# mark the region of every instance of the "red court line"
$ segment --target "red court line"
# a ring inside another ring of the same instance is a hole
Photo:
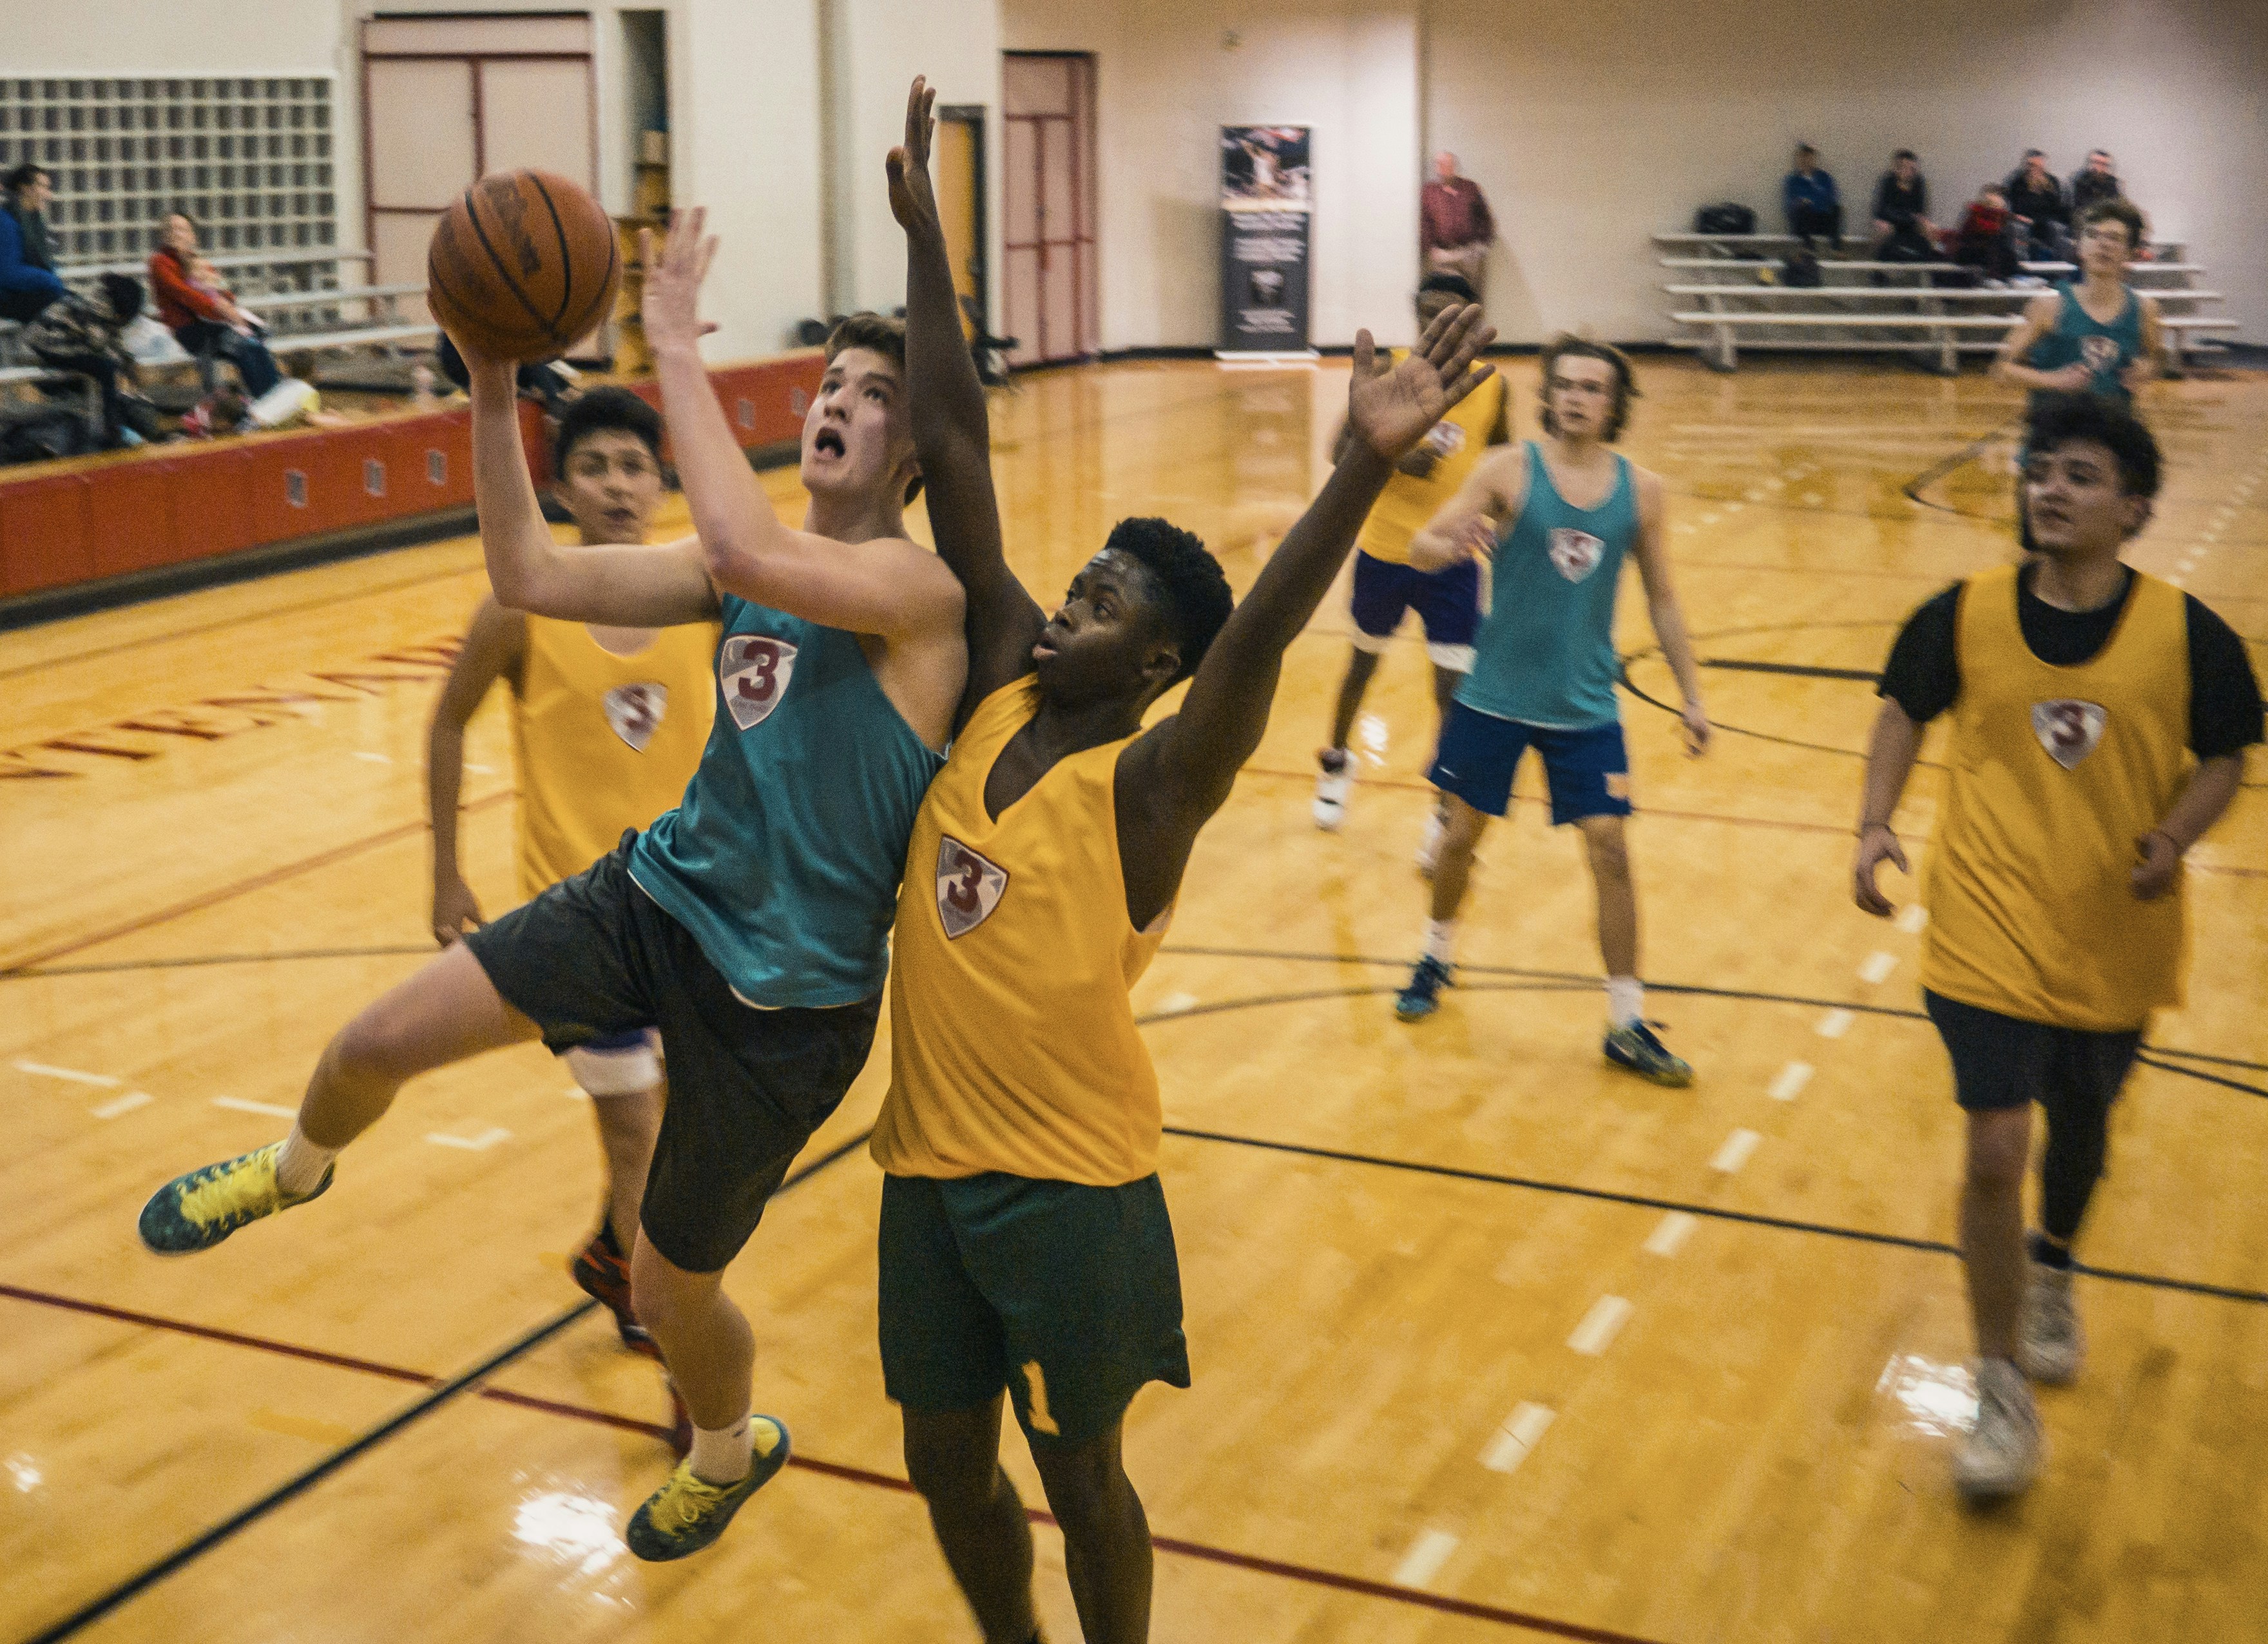
[[[188,914],[379,847],[426,832],[429,823],[421,818],[296,862],[288,863],[107,928],[0,965],[0,972],[33,968]],[[481,811],[516,796],[516,789],[506,789],[462,804],[461,811]]]
[[[1572,1623],[1531,1613],[1169,1537],[1152,1535],[1152,1545],[1160,1552],[1245,1571],[1590,1644],[1659,1644],[1638,1635]],[[2,1282],[0,1296],[426,1386],[439,1386],[444,1378],[401,1367]],[[646,1435],[666,1443],[668,1428],[618,1413],[491,1387],[482,1387],[478,1396],[497,1402]],[[909,1481],[887,1473],[793,1454],[788,1464],[803,1471],[904,1494],[915,1494]],[[1041,1508],[1026,1509],[1033,1523],[1054,1525],[1055,1517]]]

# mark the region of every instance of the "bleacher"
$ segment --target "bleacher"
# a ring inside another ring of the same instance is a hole
[[[270,349],[328,353],[368,352],[389,355],[412,345],[429,345],[438,337],[438,327],[428,319],[406,319],[401,312],[401,299],[423,294],[423,284],[376,284],[348,279],[349,268],[367,268],[370,253],[326,250],[303,253],[255,252],[214,254],[210,259],[228,278],[242,307],[268,322]],[[58,270],[68,283],[82,290],[105,273],[122,273],[146,279],[147,261],[70,263]]]
[[[2068,262],[2026,263],[2023,273],[2043,283],[2031,288],[1939,285],[1933,275],[1970,276],[1974,271],[1953,262],[1879,262],[1864,259],[1872,239],[1853,235],[1817,260],[1822,283],[1815,288],[1785,284],[1786,259],[1800,242],[1786,235],[1712,235],[1688,232],[1654,234],[1675,330],[1667,340],[1672,346],[1697,350],[1716,370],[1734,371],[1742,347],[1777,351],[1885,352],[1915,356],[1946,375],[1958,370],[1961,355],[1994,353],[2038,290],[2075,275]],[[2161,241],[2153,244],[2154,260],[2130,264],[2129,280],[2159,304],[2170,368],[2177,373],[2215,349],[2213,334],[2237,329],[2237,320],[2202,311],[2224,300],[2223,294],[2196,283],[2206,270],[2183,260],[2184,245]]]

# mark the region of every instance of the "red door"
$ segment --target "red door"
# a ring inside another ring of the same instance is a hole
[[[1004,326],[1020,345],[1010,357],[1018,366],[1088,357],[1100,351],[1095,172],[1094,59],[1088,54],[1008,53],[1003,65],[1005,165]]]

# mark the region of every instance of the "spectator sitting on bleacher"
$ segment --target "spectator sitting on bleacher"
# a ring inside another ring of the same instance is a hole
[[[2021,272],[2014,239],[2014,224],[2001,187],[1988,182],[1968,206],[1947,248],[1952,261],[1978,269],[1986,285],[2002,287]]]
[[[2048,172],[2043,150],[2030,149],[2003,185],[2008,205],[2019,227],[2019,253],[2025,261],[2066,261],[2070,255],[2070,208],[2058,179]]]
[[[1844,213],[1834,177],[1817,165],[1817,150],[1808,143],[1800,143],[1794,152],[1794,168],[1783,180],[1783,204],[1788,231],[1808,246],[1815,236],[1824,237],[1830,250],[1839,247],[1843,231]]]
[[[267,329],[265,322],[236,305],[233,292],[215,264],[208,258],[200,253],[190,256],[188,264],[188,278],[194,287],[234,311],[234,316],[230,322],[232,328],[247,336],[261,335]]]
[[[1913,150],[1902,149],[1895,154],[1893,166],[1879,181],[1873,203],[1873,226],[1876,238],[1871,254],[1876,261],[1933,261],[1938,257],[1933,240],[1937,231],[1927,215],[1927,186]]]
[[[0,208],[0,318],[27,322],[65,294],[66,288],[55,271],[53,242],[43,212],[52,195],[52,174],[28,161],[5,173],[6,202]]]
[[[254,333],[252,319],[229,296],[210,294],[192,283],[188,265],[197,252],[196,226],[188,214],[177,212],[166,217],[163,240],[148,262],[159,318],[188,352],[202,358],[225,358],[233,363],[247,393],[257,399],[275,386],[280,376],[268,349]]]
[[[2097,149],[2088,152],[2084,169],[2073,180],[2071,189],[2071,209],[2073,217],[2082,222],[2088,209],[2104,200],[2122,197],[2121,181],[2116,173],[2113,158],[2108,150]]]
[[[144,297],[141,284],[129,276],[108,273],[101,276],[94,294],[67,293],[26,326],[22,341],[44,366],[94,378],[101,390],[105,448],[141,444],[156,434],[154,407],[123,387],[138,380],[137,368],[123,341],[123,333],[141,312]]]

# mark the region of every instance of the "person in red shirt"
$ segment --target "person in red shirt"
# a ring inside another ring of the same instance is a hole
[[[250,319],[227,294],[210,291],[192,282],[188,265],[197,253],[197,226],[186,213],[175,212],[166,218],[160,244],[149,259],[149,277],[160,319],[189,353],[203,359],[224,358],[234,365],[247,393],[256,400],[276,386],[281,375],[269,352],[254,331]]]
[[[1955,261],[1978,268],[1988,283],[1999,284],[2014,278],[2020,271],[2012,219],[2004,192],[1998,185],[1987,183],[1968,206],[1947,248]]]
[[[1463,277],[1479,299],[1484,296],[1484,276],[1489,248],[1496,235],[1492,216],[1478,184],[1459,174],[1457,156],[1445,150],[1435,157],[1436,179],[1424,186],[1421,196],[1421,245],[1426,272],[1450,272]]]

